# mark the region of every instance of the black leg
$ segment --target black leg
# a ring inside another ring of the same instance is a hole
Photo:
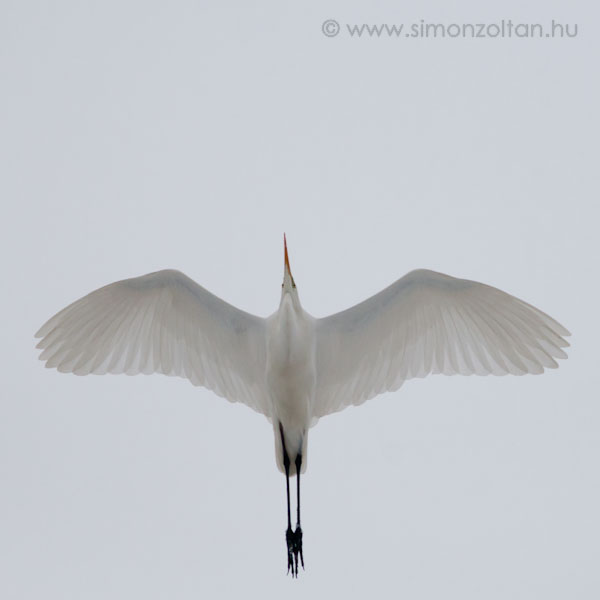
[[[280,430],[283,453],[283,460],[286,478],[287,506],[287,518],[288,524],[286,532],[286,538],[288,561],[288,574],[292,570],[292,576],[295,576],[294,559],[294,534],[291,527],[290,491],[289,482],[289,478],[290,462],[285,445],[283,429],[280,423]]]
[[[295,461],[297,481],[297,526],[301,525],[300,524],[300,482],[301,460],[302,458],[300,454],[298,454]]]
[[[284,465],[286,477],[286,482],[287,504],[287,515],[288,529],[292,530],[291,529],[291,519],[290,496],[289,473],[290,463],[289,458],[286,451],[284,449]]]
[[[303,569],[304,569],[304,565],[302,545],[302,530],[300,524],[300,477],[302,462],[302,455],[298,454],[295,461],[297,482],[297,522],[296,529],[294,533],[294,551],[296,567],[296,577],[298,570],[298,554],[300,557],[300,561]]]

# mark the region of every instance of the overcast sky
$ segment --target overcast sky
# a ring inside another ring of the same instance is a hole
[[[0,244],[3,277],[3,388],[0,403],[0,598],[25,600],[255,598],[394,597],[412,599],[590,599],[600,597],[598,298],[598,13],[592,2],[505,2],[496,10],[465,1],[404,7],[398,2],[155,2],[123,0],[106,2],[0,0],[0,195],[4,219]],[[410,270],[422,267],[488,283],[535,304],[573,332],[568,360],[541,377],[435,377],[407,382],[402,389],[323,420],[311,432],[303,498],[305,571],[296,582],[285,576],[285,480],[275,467],[272,426],[261,416],[180,379],[164,377],[77,377],[42,368],[32,334],[51,314],[104,283],[169,267],[180,270],[234,305],[264,317],[277,309],[282,273],[282,232],[287,232],[293,272],[305,310],[320,317],[363,300]],[[418,23],[438,23],[577,23],[578,36],[570,38],[356,38],[346,25]],[[325,19],[336,19],[340,33],[328,38],[321,29]]]

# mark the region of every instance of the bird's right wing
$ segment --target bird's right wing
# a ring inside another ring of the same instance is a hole
[[[246,313],[221,300],[178,271],[164,270],[139,277],[120,281],[101,288],[78,300],[61,311],[40,328],[35,337],[42,337],[38,345],[43,351],[40,357],[50,367],[80,375],[109,373],[148,374],[154,372],[185,377],[195,385],[202,385],[233,402],[239,401],[269,417],[265,379],[266,347],[266,332],[264,319]]]
[[[349,405],[357,405],[381,393],[398,389],[406,379],[434,373],[471,375],[541,373],[544,369],[558,367],[554,358],[567,358],[561,347],[569,346],[564,337],[570,333],[552,318],[529,304],[490,286],[426,270],[417,270],[408,274],[378,294],[347,310],[317,321],[317,381],[314,414],[316,418],[338,411]]]

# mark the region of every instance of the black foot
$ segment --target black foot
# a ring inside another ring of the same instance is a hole
[[[286,532],[286,537],[288,560],[288,575],[291,569],[293,578],[294,576],[294,562],[293,558],[294,544],[294,534],[291,528],[289,526]]]
[[[288,575],[291,569],[292,577],[298,577],[298,556],[300,559],[300,564],[304,570],[304,564],[302,546],[302,531],[299,525],[298,525],[294,533],[289,526],[286,532],[286,536],[288,559]]]
[[[300,562],[304,571],[304,565],[302,545],[302,529],[298,524],[296,530],[294,533],[294,553],[296,568],[296,578],[298,574],[298,555],[300,558]]]

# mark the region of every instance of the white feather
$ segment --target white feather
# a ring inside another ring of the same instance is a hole
[[[189,378],[194,385],[202,385],[231,401],[239,401],[268,416],[269,412],[264,378],[265,368],[265,320],[246,313],[224,302],[178,271],[166,270],[114,283],[99,289],[78,300],[61,311],[40,328],[35,337],[42,337],[37,347],[44,350],[39,358],[46,361],[46,366],[80,375],[109,373],[146,374],[155,372]]]
[[[545,368],[557,368],[556,358],[564,358],[565,336],[570,333],[552,318],[532,306],[493,287],[425,270],[413,271],[378,294],[346,311],[318,320],[303,311],[288,264],[284,273],[280,309],[267,319],[256,317],[227,304],[178,271],[166,270],[110,284],[78,300],[50,319],[36,334],[46,366],[79,375],[111,373],[146,374],[155,372],[188,378],[194,385],[202,385],[231,401],[239,401],[261,413],[274,423],[277,465],[284,470],[284,445],[280,428],[284,431],[286,450],[291,461],[290,474],[295,474],[295,455],[302,455],[302,470],[306,469],[307,431],[320,417],[361,403],[381,393],[398,389],[405,380],[434,373],[472,375],[542,373]]]
[[[363,402],[381,393],[398,389],[404,380],[433,373],[472,375],[542,373],[544,369],[558,367],[554,359],[567,357],[561,347],[569,346],[564,337],[570,333],[552,318],[530,305],[493,287],[427,270],[417,270],[408,274],[378,294],[349,309],[316,322],[317,378],[314,419]],[[378,365],[389,365],[382,369]]]

